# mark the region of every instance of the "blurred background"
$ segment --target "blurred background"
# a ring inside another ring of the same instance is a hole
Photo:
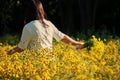
[[[120,0],[42,0],[43,5],[48,18],[50,20],[55,24],[58,29],[65,33],[69,35],[78,35],[83,34],[86,36],[90,36],[97,33],[98,34],[103,36],[107,35],[118,36],[119,38],[120,34],[120,4]],[[6,34],[17,35],[21,35],[22,30],[24,26],[23,24],[24,16],[24,10],[26,6],[28,0],[0,0],[0,36],[2,36]]]

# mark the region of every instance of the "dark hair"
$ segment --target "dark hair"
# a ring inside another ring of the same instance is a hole
[[[42,4],[40,0],[29,0],[30,2],[29,1],[25,10],[25,15],[24,24],[26,24],[30,22],[30,21],[37,20],[42,20],[43,24],[44,23],[42,15],[43,15],[40,11],[38,7],[39,4]]]

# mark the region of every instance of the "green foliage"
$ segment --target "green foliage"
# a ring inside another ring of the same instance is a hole
[[[89,51],[90,49],[94,44],[93,45],[93,40],[89,40],[85,42],[84,47],[88,49]]]
[[[117,40],[116,38],[116,43],[118,47],[118,52],[120,55],[120,38],[118,38]]]
[[[17,35],[13,35],[7,34],[1,37],[0,38],[0,42],[4,43],[3,44],[16,45],[19,41],[19,37]]]

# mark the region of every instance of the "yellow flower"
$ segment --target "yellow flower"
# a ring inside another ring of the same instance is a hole
[[[103,66],[107,63],[105,61],[101,61],[100,64],[102,66]]]
[[[97,65],[93,65],[94,72],[95,71],[99,70],[98,69],[98,66]]]
[[[40,76],[38,75],[36,75],[35,78],[35,80],[42,80]]]
[[[109,42],[105,44],[100,38],[96,38],[94,35],[92,39],[94,45],[93,45],[89,51],[85,48],[85,49],[78,50],[74,50],[72,45],[68,45],[66,44],[61,42],[56,44],[57,43],[52,43],[54,44],[53,49],[50,53],[46,55],[45,53],[47,53],[42,49],[40,49],[36,51],[32,50],[25,50],[24,52],[18,53],[18,52],[12,55],[8,55],[6,54],[8,50],[12,49],[15,46],[5,45],[1,43],[0,44],[0,45],[4,45],[2,46],[0,46],[0,77],[7,77],[7,79],[5,80],[12,80],[13,78],[23,80],[27,79],[34,80],[102,80],[104,75],[104,79],[108,79],[108,75],[105,74],[108,74],[113,77],[109,77],[112,80],[117,80],[119,79],[119,75],[120,65],[119,67],[120,60],[120,56],[118,53],[118,47],[115,42],[116,41],[107,41]]]
[[[0,43],[0,47],[1,46],[4,44]]]

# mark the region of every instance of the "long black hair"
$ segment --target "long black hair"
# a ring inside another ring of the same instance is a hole
[[[43,23],[46,24],[44,23],[43,18],[44,18],[43,16],[45,16],[45,14],[42,14],[42,12],[40,11],[38,6],[43,3],[40,0],[29,0],[29,1],[26,7],[26,9],[25,9],[25,18],[24,18],[24,25],[30,22],[30,21],[33,21],[33,20],[41,20]],[[44,10],[43,10],[44,11]],[[45,13],[45,12],[44,13]]]

